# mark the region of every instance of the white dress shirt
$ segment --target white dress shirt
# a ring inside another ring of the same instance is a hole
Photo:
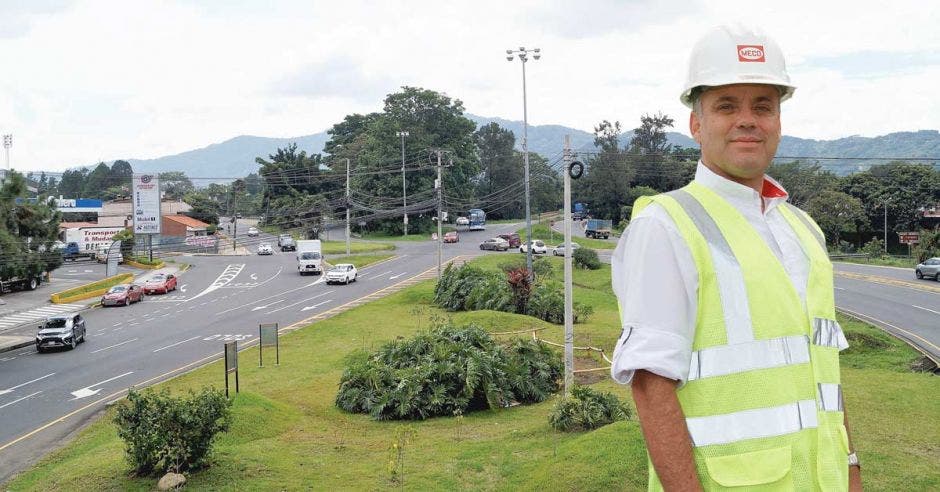
[[[629,384],[636,369],[643,369],[684,384],[688,377],[697,316],[698,273],[691,252],[665,209],[654,203],[648,206],[632,221],[612,255],[612,285],[621,309],[622,333],[614,352],[611,374],[618,383]],[[777,207],[787,199],[786,193],[777,181],[765,176],[764,196],[753,189],[715,174],[699,161],[694,179],[726,200],[746,218],[781,263],[804,304],[809,273],[809,259],[804,253],[797,237]],[[768,189],[778,193],[766,193]]]

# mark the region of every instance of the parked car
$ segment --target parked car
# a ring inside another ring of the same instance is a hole
[[[98,263],[107,263],[109,258],[109,254],[108,249],[104,248],[96,252],[95,258]],[[117,258],[118,263],[124,263],[123,253],[119,252],[113,252],[112,256]]]
[[[923,263],[917,265],[915,269],[915,274],[916,278],[921,279],[928,277],[933,277],[935,281],[940,281],[940,257],[926,259]]]
[[[522,242],[518,233],[510,233],[508,234],[501,234],[497,236],[505,240],[509,243],[509,248],[515,248],[521,246]]]
[[[326,273],[326,283],[328,284],[339,283],[348,284],[356,281],[358,273],[356,267],[352,264],[337,264]]]
[[[533,240],[532,243],[532,254],[546,254],[548,251],[547,245],[541,240]],[[519,248],[521,253],[527,253],[527,243],[523,242]]]
[[[47,318],[40,326],[36,338],[36,344],[37,352],[41,353],[50,348],[67,347],[74,349],[77,344],[85,341],[86,336],[85,319],[79,314],[69,314],[65,315],[58,315]]]
[[[565,244],[560,244],[554,248],[552,254],[555,256],[565,256]],[[571,242],[572,252],[580,248],[579,243]]]
[[[143,301],[143,289],[139,286],[135,284],[121,284],[112,287],[101,297],[101,306],[113,306],[122,305],[126,306],[132,303]]]
[[[177,290],[177,276],[170,274],[157,273],[144,284],[144,290],[146,294],[150,294],[161,293],[165,294],[171,291]]]
[[[461,216],[456,219],[455,224],[458,226],[469,226],[469,218],[462,216]]]
[[[251,237],[255,237],[259,236],[260,232],[259,231],[256,227],[249,227],[248,231],[247,232],[247,236]]]
[[[457,231],[450,231],[445,233],[443,237],[443,243],[455,243],[459,242],[459,235]]]
[[[263,243],[258,246],[257,250],[257,254],[260,255],[272,255],[273,253],[273,249],[270,244],[264,243]]]
[[[486,250],[507,251],[510,247],[509,242],[499,237],[491,238],[481,242],[479,246],[481,250]]]

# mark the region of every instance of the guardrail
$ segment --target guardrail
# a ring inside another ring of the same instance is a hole
[[[861,258],[870,259],[870,255],[866,253],[830,253],[829,256],[830,259],[855,258]]]

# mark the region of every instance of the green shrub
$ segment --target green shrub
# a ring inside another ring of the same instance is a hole
[[[874,237],[860,249],[860,252],[868,254],[872,258],[882,258],[885,254],[885,245],[884,240]]]
[[[579,248],[574,250],[572,256],[574,264],[577,267],[593,270],[600,269],[602,265],[595,250],[588,248]]]
[[[527,403],[543,401],[556,391],[563,367],[560,357],[542,343],[529,340],[517,340],[507,347],[501,346],[483,329],[473,325],[459,327],[440,325],[407,339],[390,342],[371,354],[360,351],[348,357],[336,399],[337,407],[350,412],[367,413],[377,420],[422,419],[438,416],[462,415],[474,410],[503,408],[514,402]]]
[[[557,430],[568,432],[590,430],[621,420],[627,420],[631,418],[631,409],[613,394],[608,392],[600,392],[584,386],[575,386],[572,390],[570,397],[560,400],[553,409],[549,416],[549,424]]]
[[[191,390],[188,397],[171,397],[166,388],[159,393],[149,389],[142,392],[130,390],[127,401],[118,407],[114,420],[118,428],[118,434],[125,442],[127,457],[137,474],[157,476],[170,471],[179,472],[184,470],[200,468],[206,464],[216,434],[227,429],[230,422],[230,402],[221,391],[205,387],[199,394]]]
[[[564,295],[561,289],[553,284],[549,285],[539,283],[533,291],[529,298],[526,314],[530,315],[551,323],[560,324],[564,323]],[[578,302],[573,302],[573,323],[581,323],[586,322],[589,315],[593,313],[591,306],[585,305]]]
[[[543,279],[548,279],[551,275],[553,271],[553,267],[551,261],[547,258],[533,256],[533,272],[537,282]],[[512,256],[511,259],[501,262],[498,266],[501,271],[506,272],[526,267],[526,255]]]

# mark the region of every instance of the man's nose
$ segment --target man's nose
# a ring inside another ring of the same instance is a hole
[[[742,128],[752,128],[756,126],[756,122],[757,120],[755,112],[749,108],[745,108],[738,112],[738,118],[736,124],[737,127]]]

